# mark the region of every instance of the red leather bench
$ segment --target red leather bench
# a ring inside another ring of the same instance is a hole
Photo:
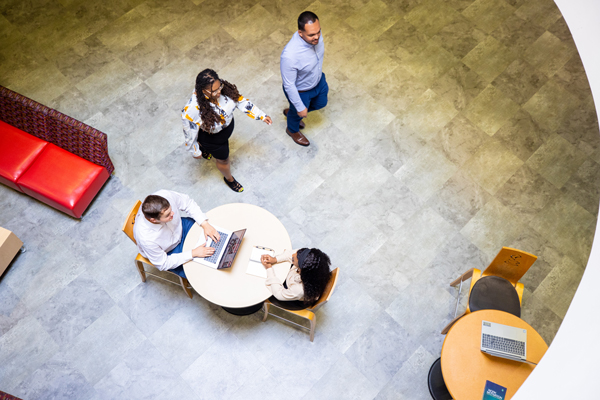
[[[73,217],[80,218],[114,170],[114,166],[108,154],[107,135],[90,126],[4,87],[0,85],[0,182],[18,191],[29,195]]]
[[[20,130],[10,125],[0,121],[0,181],[10,187],[26,194],[76,218],[81,218],[83,213],[109,177],[108,171],[102,166],[95,164],[54,145]]]
[[[18,191],[23,191],[17,186],[17,181],[20,177],[30,166],[48,143],[48,142],[27,134],[20,130],[0,120],[0,182]]]

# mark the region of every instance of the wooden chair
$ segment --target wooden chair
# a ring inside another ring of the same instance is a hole
[[[537,260],[537,256],[517,249],[503,247],[494,259],[483,272],[479,269],[473,268],[466,272],[450,284],[453,287],[460,284],[455,311],[454,319],[443,329],[441,333],[446,334],[452,325],[460,318],[470,312],[473,307],[473,289],[477,282],[486,278],[487,283],[491,284],[487,289],[478,291],[482,295],[480,297],[490,296],[489,288],[501,288],[507,284],[513,293],[503,291],[507,295],[503,299],[496,301],[496,306],[479,307],[478,309],[488,308],[499,309],[510,312],[506,307],[511,308],[510,302],[516,303],[520,317],[520,304],[521,306],[524,287],[522,283],[518,282],[533,264]],[[463,282],[470,278],[469,299],[466,310],[463,314],[457,316],[458,306]],[[515,300],[510,300],[513,295]],[[479,285],[483,288],[482,284]]]
[[[191,298],[193,297],[191,286],[188,281],[188,280],[170,271],[164,271],[177,277],[180,283],[175,282],[171,280],[145,270],[144,265],[145,264],[152,266],[154,265],[149,260],[138,253],[134,261],[143,282],[146,282],[146,274],[154,277],[182,287],[186,294]],[[133,229],[135,222],[135,218],[142,203],[139,199],[129,213],[123,226],[122,231],[137,245],[136,241],[133,234]]]
[[[271,313],[272,316],[288,322],[294,325],[310,332],[310,341],[314,342],[314,334],[316,326],[316,319],[315,312],[329,300],[337,283],[339,267],[332,271],[331,277],[322,295],[319,299],[316,304],[311,307],[301,310],[288,310],[270,302],[268,299],[264,302],[263,307],[264,313],[263,322],[266,321],[269,314],[269,307],[272,306],[302,318],[307,319],[310,323],[310,328],[292,321],[283,317]]]

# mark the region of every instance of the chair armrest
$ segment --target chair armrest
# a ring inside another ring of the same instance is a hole
[[[471,269],[464,273],[458,278],[451,283],[450,282],[450,286],[455,286],[464,281],[472,277],[475,268],[471,268]]]

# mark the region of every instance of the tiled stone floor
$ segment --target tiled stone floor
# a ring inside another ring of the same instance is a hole
[[[339,399],[427,399],[426,376],[430,365],[439,355],[443,339],[439,332],[451,318],[454,291],[447,283],[470,267],[485,267],[502,245],[516,247],[540,256],[524,279],[523,317],[550,343],[560,325],[586,265],[597,217],[600,192],[600,142],[597,119],[585,73],[565,22],[552,0],[356,0],[338,1],[108,0],[94,3],[77,0],[5,0],[0,3],[0,83],[106,132],[116,171],[80,222],[1,185],[0,225],[14,231],[27,245],[0,282],[0,388],[26,399]],[[320,246],[341,270],[340,281],[331,302],[321,309],[315,342],[310,344],[307,335],[275,320],[260,322],[260,315],[234,317],[196,295],[191,301],[179,288],[152,279],[142,284],[132,262],[137,249],[119,230],[133,202],[162,187],[193,195],[204,210],[235,201],[264,206],[283,221],[295,246]],[[243,194],[234,194],[225,185],[212,162],[194,160],[184,152],[179,112],[191,93],[197,72],[211,66],[274,117],[271,128],[238,114],[231,144],[234,176],[247,188]],[[325,72],[331,89],[328,107],[308,117],[306,133],[313,145],[302,149],[285,136],[282,109],[286,106],[279,73],[279,53],[294,31],[296,15],[308,8],[320,16],[326,45]]]

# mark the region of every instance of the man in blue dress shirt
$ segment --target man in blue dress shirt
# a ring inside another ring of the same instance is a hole
[[[299,130],[305,126],[301,119],[307,116],[308,112],[321,109],[327,105],[328,86],[322,70],[324,51],[324,44],[318,17],[310,11],[305,11],[298,17],[298,29],[285,47],[281,55],[280,64],[284,93],[289,102],[289,108],[283,111],[287,118],[287,125],[286,132],[298,145],[307,146],[311,143]]]

